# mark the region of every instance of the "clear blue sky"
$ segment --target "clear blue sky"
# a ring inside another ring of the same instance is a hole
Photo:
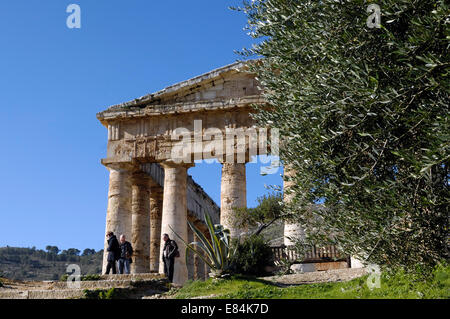
[[[239,57],[233,52],[251,45],[252,40],[243,29],[247,20],[243,14],[229,10],[228,6],[241,2],[220,0],[170,1],[133,0],[129,1],[95,0],[5,0],[0,2],[0,124],[1,143],[0,171],[0,245],[43,248],[47,245],[57,245],[60,249],[75,248],[103,249],[108,183],[108,172],[99,162],[105,156],[107,131],[96,119],[96,113],[111,105],[130,100],[235,61]],[[202,164],[188,171],[216,202],[220,205],[220,165]],[[247,183],[248,205],[254,207],[256,197],[267,192],[263,184],[281,184],[280,173],[263,177],[259,175],[259,164],[247,164]],[[81,5],[82,29],[68,29],[66,8],[70,3]]]

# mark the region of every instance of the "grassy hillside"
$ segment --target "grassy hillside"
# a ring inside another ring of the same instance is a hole
[[[175,298],[181,299],[202,296],[210,296],[223,299],[254,299],[263,298],[286,299],[372,299],[380,298],[395,299],[450,299],[450,266],[441,266],[436,268],[431,277],[426,280],[400,272],[393,274],[383,273],[381,279],[381,287],[370,290],[367,284],[367,276],[344,282],[312,284],[307,284],[282,288],[271,282],[255,278],[235,277],[229,280],[214,281],[210,279],[204,282],[199,281],[190,283],[176,292],[172,292]]]
[[[56,247],[48,251],[40,250],[34,248],[0,247],[0,277],[4,277],[17,280],[56,280],[66,273],[66,269],[68,264],[76,264],[80,266],[82,274],[100,274],[102,265],[103,249],[97,252],[91,249],[87,249],[82,253],[75,249],[70,249],[59,252]]]

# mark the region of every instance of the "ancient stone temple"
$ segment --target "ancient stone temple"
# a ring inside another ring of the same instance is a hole
[[[116,235],[124,234],[130,239],[135,251],[132,267],[132,273],[163,272],[161,257],[161,234],[166,233],[179,244],[181,257],[176,259],[174,282],[182,284],[189,278],[202,278],[208,271],[198,258],[191,258],[186,266],[184,246],[175,233],[188,242],[195,239],[186,222],[190,220],[206,231],[204,224],[204,213],[208,212],[215,221],[230,229],[232,237],[236,237],[242,231],[233,227],[233,208],[246,206],[246,164],[256,155],[277,152],[268,146],[269,137],[272,145],[276,145],[277,135],[268,128],[257,128],[250,115],[254,103],[264,103],[254,75],[247,72],[247,66],[242,63],[234,63],[129,102],[110,107],[96,116],[108,131],[107,155],[101,162],[110,172],[109,192],[106,222],[106,231],[113,231]],[[204,191],[187,174],[189,167],[195,166],[195,160],[207,160],[216,159],[222,164],[221,197],[220,210]]]

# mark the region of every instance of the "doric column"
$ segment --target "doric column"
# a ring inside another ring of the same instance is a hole
[[[163,195],[162,188],[155,186],[151,188],[150,195],[150,272],[159,272],[160,257],[161,229],[162,215]]]
[[[162,225],[161,234],[167,233],[171,239],[176,241],[179,247],[180,257],[175,259],[175,265],[173,283],[178,284],[184,284],[188,277],[185,256],[185,248],[183,243],[179,240],[178,235],[186,241],[188,240],[187,229],[187,168],[192,165],[176,164],[172,162],[165,162],[160,165],[164,168],[164,187],[163,204]],[[164,272],[164,266],[161,261],[159,269],[160,274]],[[164,246],[161,242],[160,252],[160,256],[162,256]]]
[[[233,226],[234,208],[239,208],[246,207],[246,174],[245,163],[223,163],[222,169],[221,188],[221,208],[220,223],[226,228],[230,230],[230,234],[233,239],[239,236],[241,231]]]
[[[149,176],[142,172],[137,172],[132,175],[132,242],[131,242],[134,251],[133,256],[133,262],[131,265],[131,273],[146,273],[150,272],[150,199]]]
[[[284,245],[290,246],[295,244],[295,239],[304,237],[304,231],[303,227],[299,224],[290,222],[285,222],[284,229]],[[283,187],[284,195],[283,193],[284,201],[287,203],[291,202],[294,194],[290,192],[290,188],[296,184],[291,178],[295,175],[295,171],[286,166],[284,168]]]
[[[127,236],[131,236],[131,197],[130,176],[130,172],[126,169],[116,165],[109,165],[107,168],[110,173],[109,183],[108,206],[107,210],[105,235],[110,231],[114,232],[118,240],[121,233]],[[105,273],[107,262],[107,246],[106,235],[105,238],[105,243],[102,273]]]

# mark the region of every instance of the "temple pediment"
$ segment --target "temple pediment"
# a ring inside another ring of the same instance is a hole
[[[244,106],[254,103],[258,103],[262,102],[260,90],[254,74],[248,72],[248,68],[246,64],[241,62],[237,62],[182,82],[170,86],[155,93],[149,94],[127,102],[112,106],[104,111],[97,114],[98,119],[103,123],[109,120],[126,117],[147,116],[192,112],[206,110],[220,109],[239,106]]]

